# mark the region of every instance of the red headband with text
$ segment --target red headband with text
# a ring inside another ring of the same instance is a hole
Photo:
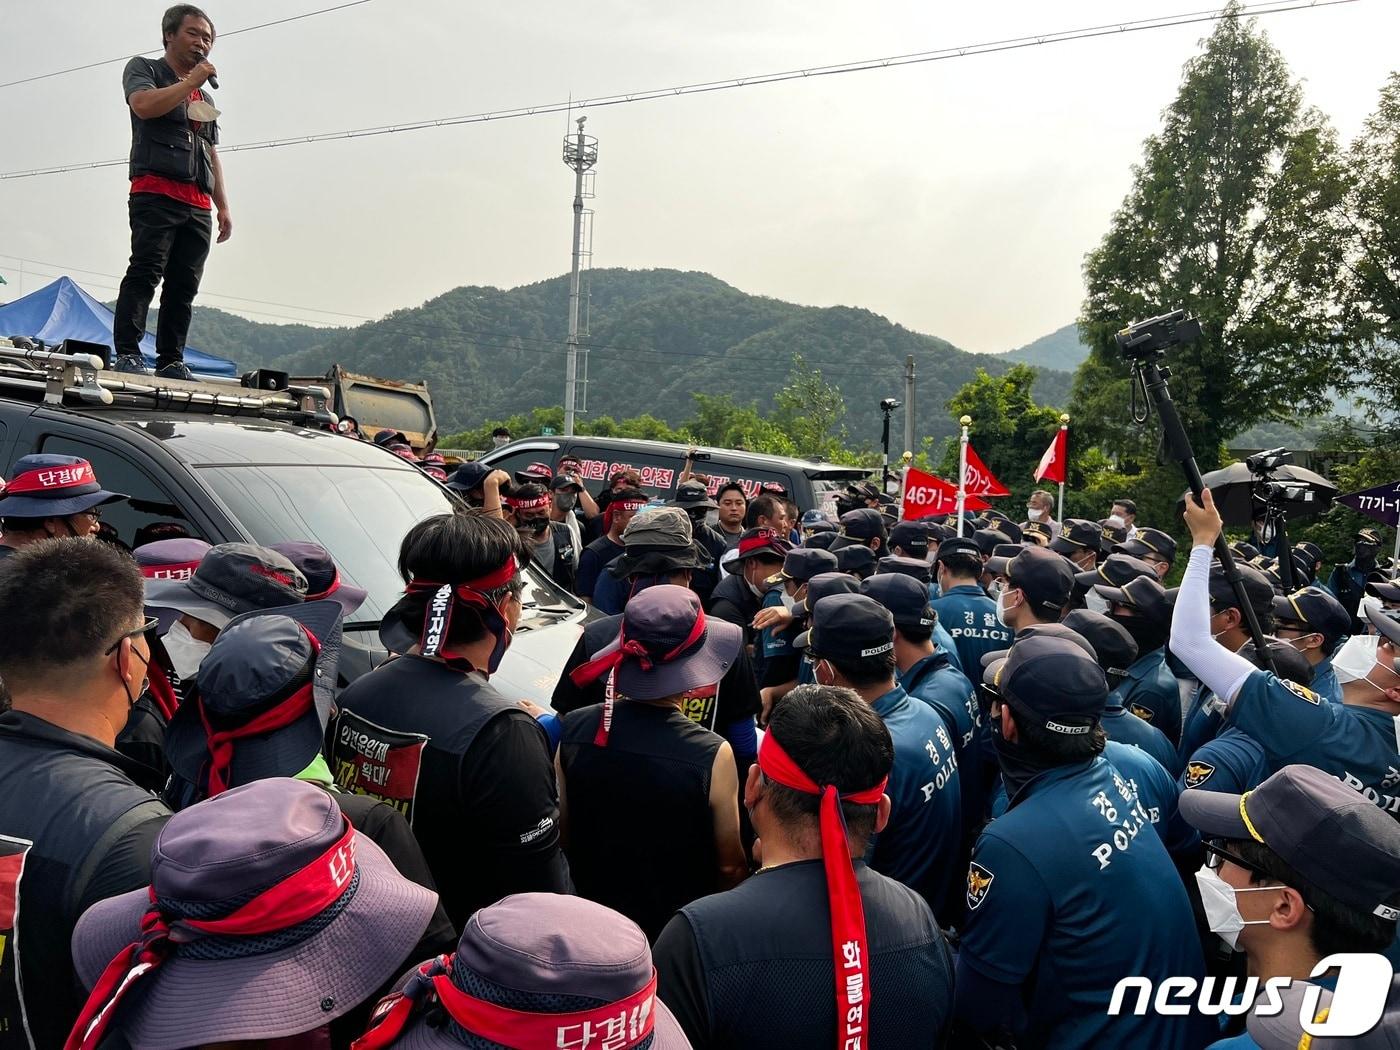
[[[406,992],[385,998],[376,1010],[367,1032],[352,1044],[352,1050],[381,1050],[393,1046],[419,1007],[428,999],[440,1004],[451,1020],[473,1035],[503,1046],[537,1048],[600,1046],[615,1050],[633,1048],[651,1036],[655,1024],[657,975],[654,969],[649,981],[635,993],[623,999],[585,1010],[563,1013],[535,1013],[507,1008],[465,993],[451,982],[452,957],[442,956],[419,967]]]
[[[488,596],[490,592],[509,584],[520,570],[515,555],[510,555],[501,567],[479,578],[454,584],[415,579],[404,588],[406,594],[434,591],[425,612],[419,643],[420,654],[430,658],[441,657],[455,606],[460,603],[477,611],[488,630],[495,634],[497,640],[487,668],[488,673],[494,673],[510,641],[510,633],[506,621]]]
[[[6,484],[4,490],[7,495],[41,492],[54,492],[85,485],[98,485],[92,466],[86,460],[72,464],[39,468],[23,472]]]
[[[769,731],[765,734],[758,752],[758,765],[765,778],[792,790],[820,796],[820,831],[830,913],[834,962],[837,1027],[835,1042],[837,1050],[866,1045],[870,996],[868,948],[862,902],[851,858],[841,801],[876,805],[884,793],[888,778],[865,790],[840,794],[832,784],[819,785],[801,770]]]

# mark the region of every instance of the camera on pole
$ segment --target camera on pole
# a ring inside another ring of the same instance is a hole
[[[1169,349],[1197,340],[1201,334],[1200,324],[1181,309],[1129,325],[1115,335],[1116,346],[1133,368],[1133,417],[1136,422],[1145,423],[1154,405],[1162,424],[1164,452],[1181,465],[1193,497],[1199,501],[1205,487],[1191,444],[1169,390],[1170,370],[1160,364]],[[1222,531],[1215,537],[1215,553],[1236,596],[1256,651],[1271,672],[1277,673],[1263,631],[1246,591],[1243,579]],[[1138,399],[1140,390],[1144,401],[1139,412]],[[1279,563],[1291,557],[1286,550]]]
[[[889,452],[891,415],[897,409],[901,407],[902,402],[894,398],[885,398],[879,403],[883,416],[882,439],[882,491],[888,493],[890,489]]]

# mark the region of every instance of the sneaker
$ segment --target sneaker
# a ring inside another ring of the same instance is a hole
[[[140,374],[146,374],[147,370],[142,357],[136,354],[120,354],[115,359],[112,366],[114,371],[121,373]]]
[[[188,366],[181,361],[174,361],[158,368],[154,373],[157,378],[186,380],[184,381],[192,381],[194,377]]]

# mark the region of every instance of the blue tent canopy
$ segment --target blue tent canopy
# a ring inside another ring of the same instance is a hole
[[[113,313],[66,276],[38,290],[0,308],[0,337],[25,336],[53,343],[69,338],[112,346]],[[217,376],[233,376],[237,374],[234,362],[207,354],[187,345],[184,355],[185,363],[196,373]],[[156,357],[154,337],[148,332],[141,341],[142,354],[147,367],[154,367]]]

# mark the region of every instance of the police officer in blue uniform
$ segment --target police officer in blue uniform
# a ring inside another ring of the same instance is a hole
[[[1290,764],[1310,764],[1334,776],[1392,815],[1400,815],[1400,749],[1396,722],[1400,706],[1400,622],[1367,609],[1368,618],[1379,634],[1375,661],[1364,675],[1343,685],[1341,704],[1329,704],[1313,690],[1256,668],[1250,661],[1223,647],[1210,636],[1207,579],[1213,539],[1222,524],[1208,491],[1203,505],[1188,499],[1186,516],[1194,544],[1173,617],[1172,647],[1206,686],[1226,704],[1225,721],[1251,736],[1264,750],[1269,775]]]
[[[798,601],[805,597],[807,584],[813,576],[837,571],[837,558],[827,550],[799,547],[787,552],[781,569],[763,582],[767,589],[759,614],[755,617],[754,626],[758,631],[756,647],[765,668],[763,679],[759,683],[764,692],[764,711],[770,710],[773,702],[799,683],[800,654],[792,643],[802,628],[794,627],[792,611]]]
[[[1209,605],[1209,631],[1219,644],[1236,653],[1251,640],[1240,603],[1220,564],[1210,565],[1208,583]],[[1181,738],[1178,744],[1178,756],[1184,763],[1206,742],[1220,731],[1222,721],[1218,703],[1214,703],[1210,691],[1197,683],[1183,721]],[[1274,590],[1265,577],[1253,566],[1236,563],[1244,582],[1247,598],[1265,634],[1272,634],[1274,627],[1272,612]],[[1173,648],[1173,655],[1179,662],[1182,658]]]
[[[1361,633],[1364,627],[1359,617],[1358,607],[1365,590],[1368,577],[1377,567],[1376,559],[1380,544],[1380,536],[1376,529],[1367,527],[1360,530],[1355,534],[1353,559],[1345,565],[1337,565],[1328,580],[1327,588],[1339,601],[1353,619],[1353,633]]]
[[[871,867],[919,892],[942,922],[946,922],[957,887],[962,831],[959,770],[951,731],[931,706],[909,697],[896,681],[892,614],[870,597],[858,594],[838,594],[819,599],[811,611],[811,627],[795,641],[812,664],[817,684],[850,688],[866,700],[886,724],[894,744],[894,765],[886,791],[892,802],[888,826],[873,839],[866,857]]]
[[[932,566],[923,558],[900,556],[887,556],[878,560],[876,574],[900,573],[914,578],[925,588],[926,596],[931,599],[937,586],[932,582]],[[935,616],[932,631],[932,642],[947,655],[949,665],[959,672],[964,672],[952,637]],[[897,528],[913,523],[903,522]]]
[[[938,713],[949,729],[958,761],[964,830],[972,834],[980,824],[984,803],[981,787],[980,757],[975,742],[980,719],[975,691],[966,676],[951,665],[947,651],[936,645],[932,631],[938,617],[929,604],[926,587],[913,578],[900,574],[880,574],[862,583],[860,592],[876,600],[889,611],[894,621],[894,650],[899,684],[910,696],[923,701]]]
[[[1174,777],[1179,767],[1176,749],[1160,730],[1150,723],[1123,708],[1118,688],[1126,679],[1127,669],[1137,660],[1137,644],[1125,628],[1104,614],[1083,609],[1070,612],[1062,622],[1063,626],[1077,632],[1092,646],[1096,660],[1105,674],[1110,691],[1101,723],[1110,741],[1141,748],[1159,763]]]
[[[792,610],[795,631],[800,634],[806,628],[810,618],[810,611],[820,599],[833,594],[859,594],[859,581],[849,574],[838,572],[826,572],[813,577],[808,581],[804,595],[795,601]],[[799,659],[798,684],[815,684],[816,681],[811,660]]]
[[[997,620],[995,602],[985,593],[979,582],[984,566],[981,548],[971,539],[954,537],[940,543],[936,560],[940,596],[930,603],[942,625],[946,627],[952,637],[962,667],[966,673],[975,674],[981,667],[981,658],[985,653],[1008,648],[1012,632]]]
[[[1311,688],[1330,703],[1342,702],[1341,686],[1332,667],[1332,656],[1351,632],[1351,617],[1337,599],[1321,587],[1307,587],[1286,596],[1274,596],[1273,609],[1277,624],[1276,635],[1300,651],[1312,668]]]
[[[1000,695],[992,701],[999,763],[1010,799],[1007,811],[983,829],[967,874],[965,921],[958,964],[956,1013],[966,1027],[987,1041],[1006,1033],[1016,1045],[1052,1048],[1107,1047],[1153,1050],[1194,1050],[1210,1037],[1210,1024],[1182,1017],[1107,1015],[1113,990],[1121,976],[1200,978],[1205,971],[1187,894],[1138,794],[1102,753],[1107,742],[1099,722],[1108,693],[1105,676],[1083,643],[1033,632],[1018,640],[1005,661],[989,667]]]
[[[1182,726],[1181,701],[1176,679],[1165,661],[1165,645],[1171,622],[1171,606],[1164,590],[1154,577],[1138,577],[1117,588],[1099,585],[1094,588],[1095,592],[1110,603],[1109,616],[1133,636],[1138,648],[1138,657],[1126,670],[1124,681],[1115,689],[1117,705],[1161,730],[1174,746],[1180,741]]]

